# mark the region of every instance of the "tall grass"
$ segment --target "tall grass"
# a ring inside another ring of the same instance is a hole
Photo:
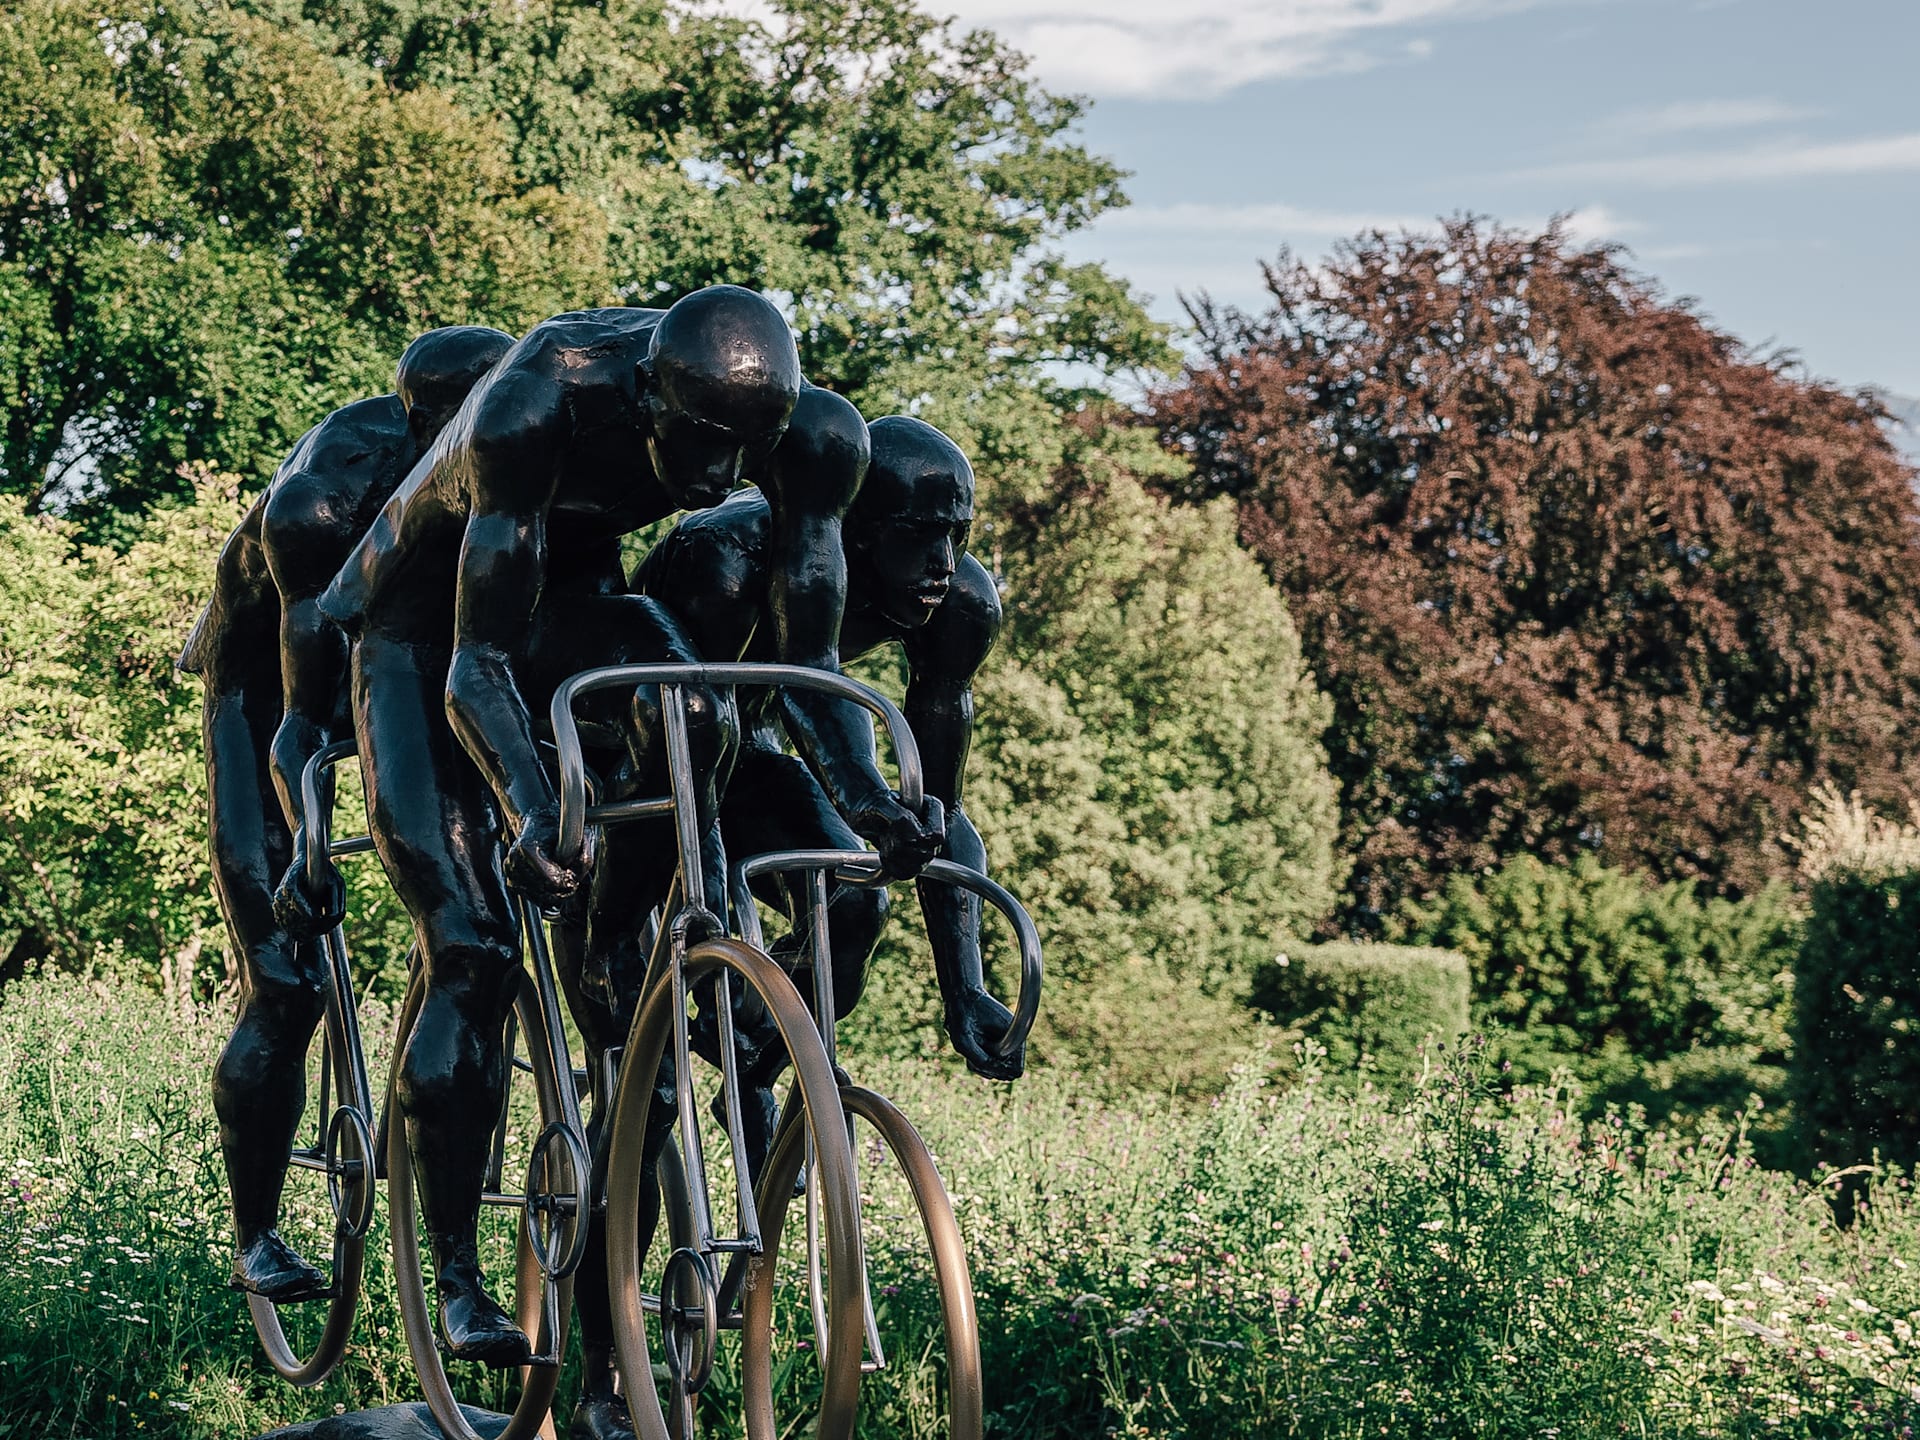
[[[1757,1165],[1741,1128],[1682,1140],[1619,1114],[1589,1125],[1563,1089],[1508,1092],[1472,1042],[1437,1057],[1409,1097],[1323,1092],[1311,1061],[1284,1090],[1251,1066],[1208,1106],[1100,1103],[1072,1073],[1040,1072],[1010,1090],[985,1086],[943,1065],[875,1062],[860,1077],[900,1099],[936,1149],[967,1233],[980,1303],[991,1434],[1022,1437],[1703,1436],[1905,1436],[1920,1409],[1920,1210],[1904,1175],[1868,1174],[1868,1204],[1851,1230],[1834,1226],[1825,1192]],[[40,976],[10,988],[0,1016],[0,1435],[236,1437],[329,1411],[413,1396],[377,1230],[358,1340],[340,1372],[319,1391],[293,1392],[259,1362],[242,1303],[224,1288],[228,1230],[206,1081],[227,1017],[171,1008],[133,984]],[[933,1303],[909,1261],[910,1217],[880,1203],[871,1248],[895,1366],[863,1408],[863,1436],[940,1435]],[[726,1415],[735,1383],[729,1370],[716,1379],[711,1415]]]

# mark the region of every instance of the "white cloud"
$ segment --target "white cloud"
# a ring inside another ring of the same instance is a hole
[[[1098,227],[1105,234],[1145,234],[1256,238],[1270,250],[1295,237],[1322,239],[1349,236],[1364,231],[1433,228],[1433,217],[1350,211],[1313,210],[1280,203],[1233,204],[1201,202],[1181,202],[1167,205],[1131,206],[1101,217]]]
[[[1645,229],[1644,224],[1620,215],[1604,205],[1594,204],[1575,209],[1565,217],[1564,228],[1569,238],[1581,245],[1589,245],[1604,241],[1615,241],[1632,232]],[[1522,223],[1521,229],[1544,229],[1544,222]]]
[[[1367,68],[1377,61],[1369,42],[1396,30],[1507,14],[1567,0],[931,0],[931,10],[953,13],[963,28],[989,27],[1030,56],[1041,79],[1054,88],[1106,97],[1207,98],[1259,79]],[[765,16],[761,0],[696,0],[731,12]],[[1430,40],[1394,41],[1403,55],[1422,60],[1433,52]]]
[[[1616,135],[1652,136],[1687,132],[1741,129],[1810,118],[1821,113],[1813,108],[1790,105],[1773,99],[1714,99],[1678,102],[1624,111],[1601,121],[1596,129]]]
[[[1721,183],[1749,183],[1920,170],[1920,132],[1900,135],[1829,142],[1786,141],[1735,149],[1683,151],[1606,160],[1575,162],[1510,172],[1508,179],[1565,183],[1616,183],[1661,188]]]

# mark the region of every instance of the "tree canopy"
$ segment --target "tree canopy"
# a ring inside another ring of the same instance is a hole
[[[191,461],[264,477],[299,434],[334,405],[390,388],[394,361],[410,336],[449,318],[486,318],[522,326],[591,292],[604,272],[599,229],[582,201],[519,181],[500,130],[429,92],[397,96],[345,74],[301,34],[216,4],[156,5],[111,23],[71,0],[31,0],[0,33],[0,383],[5,409],[0,485],[31,503],[109,517],[188,490],[179,468]]]
[[[915,407],[958,432],[987,472],[1053,464],[1052,416],[1076,396],[1056,379],[1065,363],[1105,370],[1165,360],[1164,340],[1118,280],[1059,258],[1058,238],[1121,199],[1118,172],[1067,138],[1080,107],[1037,86],[1018,55],[984,32],[963,34],[898,0],[782,0],[762,22],[673,9],[658,0],[409,1],[149,0],[107,20],[76,0],[24,0],[0,39],[0,490],[93,517],[94,523],[187,491],[177,472],[189,460],[261,479],[299,434],[329,408],[386,388],[406,340],[437,323],[487,322],[517,331],[556,311],[597,303],[655,303],[723,279],[786,296],[810,374],[876,413]]]
[[[1285,258],[1266,272],[1273,309],[1258,317],[1198,304],[1201,359],[1156,405],[1165,440],[1194,464],[1178,493],[1238,500],[1243,533],[1287,595],[1316,673],[1335,703],[1330,745],[1354,867],[1351,921],[1365,929],[1408,896],[1432,894],[1448,871],[1481,869],[1522,851],[1553,861],[1585,853],[1658,876],[1748,891],[1790,868],[1778,842],[1820,781],[1890,797],[1920,777],[1906,719],[1920,695],[1920,526],[1910,472],[1885,440],[1874,402],[1801,378],[1785,358],[1756,356],[1626,268],[1615,250],[1578,246],[1559,224],[1532,236],[1461,218],[1436,235],[1362,236],[1320,267]]]

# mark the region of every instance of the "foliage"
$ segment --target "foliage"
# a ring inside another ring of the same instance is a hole
[[[1676,1102],[1745,1104],[1751,1091],[1778,1096],[1786,1052],[1791,970],[1799,936],[1798,904],[1785,886],[1771,887],[1745,902],[1701,897],[1689,881],[1657,885],[1603,866],[1588,856],[1554,867],[1522,855],[1485,876],[1455,876],[1429,906],[1410,910],[1403,926],[1408,939],[1458,950],[1472,967],[1475,1022],[1502,1028],[1501,1046],[1526,1080],[1541,1080],[1568,1063],[1601,1094],[1671,1108]]]
[[[201,475],[190,504],[158,510],[133,532],[125,552],[79,543],[73,524],[48,515],[27,515],[19,498],[0,496],[0,948],[0,979],[15,977],[28,959],[43,958],[74,972],[115,951],[169,993],[191,993],[237,974],[237,960],[212,961],[227,945],[213,893],[207,855],[205,775],[201,754],[199,684],[172,668],[182,641],[209,587],[219,546],[244,509],[231,478]],[[376,865],[361,863],[348,874],[364,973],[398,974],[408,931]],[[340,833],[357,833],[357,808],[344,806]]]
[[[1056,1440],[1093,1434],[1356,1440],[1402,1429],[1499,1437],[1772,1435],[1801,1440],[1896,1435],[1913,1421],[1920,1370],[1920,1204],[1899,1172],[1875,1170],[1875,1203],[1850,1230],[1837,1228],[1817,1189],[1759,1166],[1738,1128],[1683,1141],[1618,1117],[1587,1124],[1563,1092],[1490,1089],[1480,1052],[1455,1050],[1405,1099],[1328,1091],[1311,1068],[1285,1091],[1246,1071],[1210,1106],[1094,1103],[1074,1074],[1041,1074],[1007,1090],[920,1062],[859,1066],[863,1078],[898,1097],[938,1152],[966,1234],[981,1316],[990,1432]],[[206,1088],[181,1077],[206,1072],[226,1017],[192,1005],[174,1009],[124,981],[41,975],[10,988],[0,1014],[0,1355],[15,1383],[0,1388],[0,1432],[234,1440],[297,1416],[408,1398],[413,1391],[376,1228],[355,1344],[337,1377],[319,1392],[292,1392],[257,1360],[242,1305],[223,1288],[225,1227]],[[869,1249],[890,1333],[907,1337],[862,1413],[881,1440],[936,1434],[920,1402],[938,1382],[925,1350],[932,1298],[892,1270],[908,1237],[878,1215],[882,1241]],[[368,1036],[381,1045],[388,1017],[372,1006]]]
[[[1403,1081],[1418,1073],[1435,1048],[1457,1042],[1469,1030],[1469,969],[1463,957],[1449,950],[1370,944],[1325,944],[1295,947],[1260,967],[1252,985],[1252,1004],[1279,1020],[1297,1027],[1308,1042],[1323,1047],[1327,1064],[1336,1075],[1366,1068],[1391,1081]]]
[[[12,970],[29,956],[46,955],[68,969],[82,968],[105,946],[140,954],[154,976],[190,975],[203,948],[219,940],[204,841],[204,775],[199,756],[197,688],[173,672],[173,659],[210,576],[214,555],[240,511],[232,493],[210,484],[191,507],[165,512],[125,554],[77,546],[71,526],[50,516],[27,516],[18,498],[0,497],[0,823],[0,927],[13,947]]]
[[[1137,432],[1090,425],[1073,435],[1074,458],[1042,501],[1004,504],[1006,518],[979,526],[974,549],[1000,581],[1006,618],[1000,641],[975,685],[976,721],[964,803],[986,843],[991,870],[1016,892],[1040,929],[1047,959],[1047,995],[1036,1036],[1035,1053],[1152,1093],[1212,1092],[1253,1048],[1272,1039],[1241,1004],[1254,964],[1322,919],[1338,888],[1333,795],[1319,738],[1327,710],[1305,669],[1285,605],[1236,543],[1227,507],[1176,507],[1145,489],[1138,471],[1166,465]],[[926,1054],[943,1048],[916,907],[901,899],[854,1027],[876,1054]],[[897,657],[884,651],[855,667],[862,679],[899,693]],[[1009,988],[1017,972],[1010,944],[998,936],[988,961]]]
[[[984,471],[1049,464],[1059,449],[1048,406],[1033,404],[1032,386],[1060,400],[1073,393],[1050,378],[1063,363],[1104,371],[1171,363],[1161,335],[1123,285],[1096,266],[1067,264],[1059,239],[1123,201],[1118,170],[1068,138],[1083,105],[1039,88],[1019,55],[987,30],[965,32],[904,0],[776,0],[751,14],[643,0],[536,0],[532,2],[247,0],[260,13],[303,17],[343,63],[401,92],[438,92],[506,127],[521,175],[593,203],[603,217],[612,284],[627,303],[654,304],[706,284],[726,281],[788,295],[807,373],[878,415],[913,406],[956,436]]]
[[[1896,876],[1920,869],[1920,803],[1908,800],[1909,818],[1904,822],[1889,819],[1868,807],[1857,792],[1844,795],[1834,786],[1816,788],[1813,810],[1803,818],[1801,835],[1791,841],[1797,852],[1802,880],[1815,885],[1833,875],[1846,874],[1870,878]]]
[[[1329,740],[1353,869],[1350,922],[1364,930],[1383,926],[1403,897],[1427,898],[1449,873],[1486,870],[1521,852],[1558,864],[1578,856],[1735,893],[1754,891],[1789,868],[1779,839],[1822,779],[1883,799],[1909,786],[1916,755],[1900,738],[1920,668],[1920,548],[1912,477],[1878,426],[1878,403],[1799,378],[1782,357],[1757,357],[1625,268],[1613,249],[1579,247],[1560,223],[1531,236],[1460,218],[1436,234],[1362,235],[1321,266],[1286,259],[1266,272],[1274,309],[1260,318],[1200,305],[1201,361],[1156,407],[1166,440],[1195,463],[1182,495],[1237,499],[1247,542],[1273,567],[1337,717]]]
[[[414,333],[444,322],[490,322],[516,332],[557,311],[624,300],[647,305],[719,279],[789,295],[809,369],[877,413],[917,405],[956,430],[989,470],[1056,457],[1052,408],[1074,393],[1051,379],[1062,362],[1110,369],[1167,362],[1164,340],[1123,286],[1096,267],[1067,265],[1056,242],[1122,198],[1117,170],[1064,138],[1080,106],[1039,89],[1019,57],[984,32],[964,35],[899,1],[793,0],[752,21],[645,0],[297,4],[290,0],[146,0],[107,19],[71,0],[28,0],[0,38],[0,387],[0,490],[85,514],[98,532],[113,533],[115,515],[181,492],[174,475],[189,460],[262,480],[298,435],[330,408],[388,387],[397,355]]]
[[[1151,455],[1110,432],[1095,432],[1041,504],[1020,508],[992,539],[992,561],[1005,590],[1004,663],[982,680],[975,791],[995,825],[986,833],[996,868],[1033,886],[1074,884],[1047,908],[1064,924],[1097,924],[1102,911],[1130,916],[1130,933],[1067,933],[1066,973],[1138,950],[1211,989],[1243,984],[1253,961],[1271,955],[1279,939],[1313,928],[1332,903],[1340,877],[1333,847],[1337,819],[1320,736],[1329,713],[1308,672],[1286,607],[1235,542],[1228,508],[1174,508],[1145,491],[1139,468]],[[1048,744],[1088,757],[1079,764],[1046,753]]]
[[[0,36],[0,286],[7,318],[0,340],[5,415],[0,488],[39,507],[78,509],[111,531],[114,512],[183,494],[177,468],[188,460],[263,479],[300,433],[334,405],[389,388],[394,360],[414,333],[447,321],[496,321],[514,329],[606,291],[597,216],[588,203],[519,180],[497,125],[467,116],[435,91],[398,95],[339,69],[304,35],[214,0],[137,5],[109,20],[70,0],[27,0]]]
[[[1916,965],[1916,917],[1920,909],[1920,820],[1899,825],[1870,814],[1857,799],[1829,791],[1820,797],[1823,810],[1809,821],[1803,857],[1811,882],[1810,914],[1794,971],[1796,1001],[1793,1032],[1792,1093],[1803,1142],[1811,1152],[1843,1165],[1872,1160],[1876,1155],[1905,1165],[1920,1157],[1920,965]]]

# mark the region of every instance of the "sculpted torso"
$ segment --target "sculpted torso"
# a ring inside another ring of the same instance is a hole
[[[181,656],[180,669],[205,676],[214,687],[257,670],[278,674],[282,594],[323,587],[418,453],[397,396],[387,395],[360,401],[334,412],[302,437],[223,546],[217,564],[212,598],[191,633]]]
[[[617,538],[678,508],[651,476],[643,447],[649,424],[637,396],[636,367],[663,312],[636,308],[580,312],[558,316],[531,331],[473,391],[435,443],[386,503],[321,603],[350,628],[371,625],[433,643],[451,643],[447,617],[458,578],[461,546],[476,510],[521,504],[544,511],[549,556],[544,584],[619,589]],[[510,493],[501,495],[503,471]]]

